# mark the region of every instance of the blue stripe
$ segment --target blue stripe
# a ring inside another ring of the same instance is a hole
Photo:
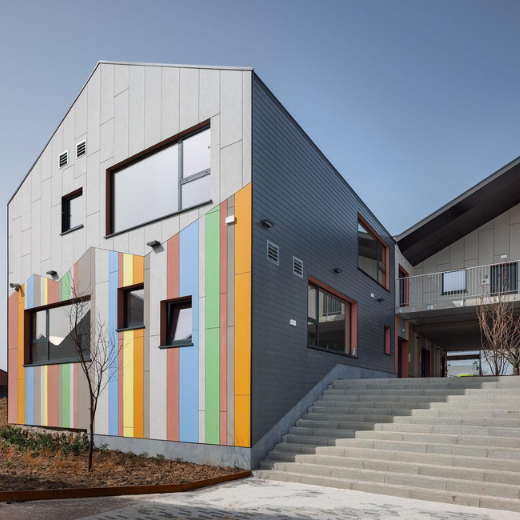
[[[34,425],[34,367],[25,367],[25,406],[26,424],[30,425]]]
[[[26,289],[25,299],[26,297],[25,306],[26,309],[30,309],[34,307],[34,285],[35,281],[34,279],[34,275],[27,280],[25,291]]]
[[[116,332],[117,326],[117,306],[119,275],[119,256],[117,252],[109,251],[109,307],[108,318],[109,350],[110,354],[108,390],[109,396],[108,410],[109,424],[109,435],[118,435],[119,431],[118,421],[119,413],[118,407],[119,397],[118,372],[118,333]]]
[[[198,404],[199,398],[198,391],[199,377],[198,373],[199,343],[198,329],[199,320],[199,231],[198,221],[185,228],[180,234],[180,296],[192,296],[192,323],[193,347],[180,348],[179,365],[179,435],[180,441],[191,442],[198,442]]]

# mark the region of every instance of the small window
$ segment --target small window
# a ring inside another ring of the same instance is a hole
[[[308,283],[308,346],[316,347],[341,353],[352,354],[351,343],[351,304],[313,284]]]
[[[513,294],[518,292],[518,283],[517,262],[510,263],[492,265],[490,269],[491,279],[491,294],[496,296],[502,294]]]
[[[193,346],[192,333],[193,326],[192,315],[192,297],[187,297],[161,302],[161,347]]]
[[[31,313],[30,322],[30,358],[29,363],[34,364],[73,362],[79,361],[80,356],[76,346],[81,344],[85,359],[89,358],[90,312],[90,304],[86,302],[76,307],[72,304],[35,311]],[[75,313],[77,313],[78,323],[74,326]]]
[[[78,159],[86,154],[86,140],[84,140],[76,144],[76,155]]]
[[[74,192],[67,195],[62,198],[62,233],[65,233],[83,227],[84,211],[83,193],[82,188]]]
[[[452,271],[443,273],[442,282],[442,294],[445,295],[452,294],[450,295],[466,292],[466,270],[462,269],[463,270]]]
[[[382,286],[388,289],[388,268],[387,264],[388,248],[387,244],[383,242],[377,234],[363,221],[359,219],[358,224],[358,267]]]
[[[273,263],[277,265],[279,265],[279,247],[273,243],[268,240],[267,243],[267,259]]]
[[[119,318],[119,329],[135,329],[144,327],[144,289],[143,285],[139,285],[120,289],[119,298],[120,308],[122,312],[118,312]]]
[[[409,302],[409,277],[408,273],[404,271],[400,266],[399,268],[399,280],[398,278],[399,286],[399,306],[401,307],[408,306]]]
[[[68,165],[68,151],[66,151],[59,155],[59,167],[61,168],[67,165]]]
[[[391,355],[391,329],[389,326],[385,326],[384,329],[384,354],[387,355]]]
[[[298,258],[293,256],[293,274],[301,278],[303,278],[303,262],[302,260]]]

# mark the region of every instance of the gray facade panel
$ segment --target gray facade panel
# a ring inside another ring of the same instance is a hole
[[[391,378],[394,371],[394,336],[392,332],[392,356],[384,355],[384,325],[390,326],[394,331],[394,254],[393,239],[260,80],[255,75],[253,90],[253,199],[252,304],[253,308],[252,411],[252,439],[253,445],[269,430],[338,363],[387,372]],[[307,348],[307,279],[309,275],[358,302],[358,358]],[[386,290],[357,268],[357,229],[358,213],[363,216],[387,243],[390,249],[390,291]],[[280,261],[278,266],[266,260],[266,243],[268,239],[280,247]],[[304,261],[304,279],[299,278],[292,273],[293,255]],[[259,222],[266,217],[275,222],[275,227],[266,228]],[[335,266],[342,270],[341,274],[333,273]],[[296,326],[290,326],[290,319],[296,320]]]

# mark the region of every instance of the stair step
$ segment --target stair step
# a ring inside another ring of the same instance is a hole
[[[418,474],[394,472],[383,469],[362,469],[358,468],[329,466],[318,463],[279,462],[267,460],[261,463],[261,469],[270,469],[323,477],[337,478],[398,485],[410,487],[432,489],[457,492],[461,493],[480,494],[497,497],[520,500],[520,488],[516,485],[483,481],[464,480],[457,478],[449,478]]]
[[[344,387],[353,389],[366,388],[419,388],[423,387],[458,388],[462,387],[466,388],[497,388],[520,387],[520,378],[517,376],[501,376],[487,377],[443,378],[425,378],[415,379],[411,378],[407,379],[390,378],[372,379],[342,379],[334,380],[333,384]]]
[[[396,396],[422,395],[427,396],[437,396],[441,397],[455,395],[466,396],[480,396],[495,397],[502,396],[509,397],[518,395],[520,388],[498,388],[493,389],[471,388],[426,388],[404,389],[400,388],[384,389],[356,389],[355,391],[343,388],[336,385],[332,385],[323,392],[327,395],[378,395],[382,394]]]
[[[352,468],[429,476],[442,478],[499,483],[515,486],[520,486],[520,473],[513,471],[507,471],[503,469],[491,469],[455,466],[451,464],[445,465],[441,464],[442,458],[435,464],[416,461],[393,460],[365,457],[363,453],[358,453],[357,457],[353,455],[341,456],[327,454],[325,449],[314,454],[297,454],[275,450],[269,453],[268,460],[273,462],[291,462],[305,464],[314,464],[333,467]]]
[[[300,483],[344,489],[351,489],[371,493],[447,503],[467,506],[480,507],[499,510],[520,511],[520,500],[506,499],[488,496],[482,496],[463,493],[456,493],[449,491],[428,490],[421,488],[408,488],[398,485],[394,485],[360,481],[347,481],[343,479],[310,476],[301,474],[271,470],[258,470],[254,473],[257,478]]]

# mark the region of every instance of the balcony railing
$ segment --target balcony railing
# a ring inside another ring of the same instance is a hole
[[[497,296],[505,294],[517,294],[519,283],[518,277],[519,273],[518,261],[474,267],[450,271],[398,278],[399,307],[433,305],[442,302],[458,302],[462,305],[471,304],[475,305],[484,296]]]

